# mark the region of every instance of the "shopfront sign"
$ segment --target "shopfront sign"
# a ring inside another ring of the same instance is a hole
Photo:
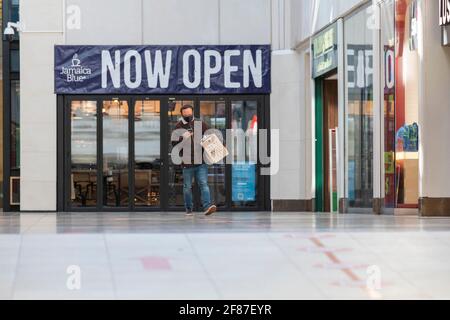
[[[267,94],[271,93],[271,48],[267,45],[244,45],[240,46],[55,46],[55,93],[60,94]]]
[[[347,74],[347,86],[350,92],[354,92],[359,95],[362,89],[368,89],[373,87],[373,77],[374,73],[373,64],[374,60],[373,53],[373,45],[358,45],[348,44],[346,52],[346,58],[347,66],[346,64]]]
[[[385,46],[384,49],[384,76],[383,74],[384,80],[384,93],[387,94],[393,94],[395,90],[395,51],[394,47],[390,46]]]
[[[338,63],[337,58],[337,30],[336,23],[313,38],[312,42],[313,60],[313,71],[312,69],[313,78],[319,77],[336,68]]]
[[[411,51],[413,51],[417,50],[418,46],[418,33],[419,29],[418,16],[418,1],[414,0],[410,3],[410,7],[409,20],[410,18],[409,26],[410,24],[409,33],[409,47]]]
[[[450,0],[438,0],[439,2],[439,24],[441,27],[441,44],[444,46],[450,46]]]
[[[439,2],[439,25],[441,26],[450,25],[450,0],[438,0]]]

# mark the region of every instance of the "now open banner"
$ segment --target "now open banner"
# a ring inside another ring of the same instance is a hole
[[[269,45],[241,45],[237,46],[55,46],[55,94],[269,94],[271,90],[271,50]]]

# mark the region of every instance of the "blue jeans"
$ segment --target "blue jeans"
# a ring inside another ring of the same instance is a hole
[[[212,205],[211,200],[210,190],[208,184],[208,166],[205,164],[202,165],[183,169],[183,177],[184,181],[183,188],[184,192],[185,208],[188,210],[193,210],[193,195],[192,191],[193,185],[193,178],[195,177],[196,181],[199,186],[201,194],[202,205],[205,211]]]

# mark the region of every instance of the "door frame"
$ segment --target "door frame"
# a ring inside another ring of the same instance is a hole
[[[59,212],[171,212],[184,211],[184,208],[172,208],[168,206],[167,192],[168,188],[168,163],[169,152],[163,152],[168,145],[168,115],[165,111],[170,100],[189,100],[194,102],[195,116],[200,116],[200,101],[218,101],[225,99],[227,114],[227,128],[231,128],[232,114],[231,101],[256,100],[258,104],[258,128],[270,130],[270,95],[119,95],[88,95],[57,95],[57,199],[57,208]],[[135,132],[134,121],[129,117],[128,137],[129,147],[128,181],[129,185],[129,203],[127,207],[104,207],[102,196],[103,172],[103,138],[102,100],[112,100],[113,98],[128,102],[129,114],[134,115],[135,101],[146,100],[159,100],[161,104],[161,132],[160,136],[161,142],[161,166],[160,207],[143,207],[135,206],[132,195],[134,195],[134,151],[134,138]],[[72,207],[70,195],[71,180],[69,174],[71,154],[70,146],[71,142],[70,101],[83,101],[81,100],[96,101],[97,109],[97,205],[93,207]],[[267,168],[271,165],[262,165],[258,160],[257,169],[257,207],[250,208],[246,207],[234,207],[232,201],[232,169],[231,165],[226,165],[226,191],[227,207],[221,209],[229,212],[252,212],[271,211],[270,186],[270,176],[264,176],[260,175],[262,168]],[[271,140],[269,136],[268,155],[271,156]]]
[[[325,181],[329,178],[329,168],[325,165],[330,161],[326,158],[329,152],[326,147],[326,140],[328,140],[328,133],[324,129],[329,125],[324,122],[329,117],[325,114],[329,111],[325,107],[325,80],[331,76],[337,75],[337,69],[334,69],[321,76],[314,79],[314,92],[315,100],[314,98],[315,128],[315,196],[314,203],[316,212],[324,213],[327,206],[326,201],[327,197],[326,194],[329,190],[329,181]],[[337,105],[337,114],[340,112],[338,104]]]

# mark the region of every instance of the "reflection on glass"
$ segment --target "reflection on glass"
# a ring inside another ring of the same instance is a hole
[[[114,100],[103,102],[103,189],[103,205],[111,207],[126,207],[129,203],[128,170],[129,151],[128,140],[129,118],[129,109],[127,101]]]
[[[134,117],[135,125],[135,197],[134,201],[136,206],[147,206],[160,207],[160,190],[161,168],[161,162],[160,151],[161,147],[160,138],[160,125],[161,113],[159,100],[153,101],[137,101],[135,105],[135,113]]]
[[[346,120],[347,142],[347,166],[348,174],[347,178],[348,188],[349,208],[372,208],[373,196],[373,124],[373,31],[367,28],[367,18],[365,8],[345,21],[345,34],[346,74],[346,93],[347,111]]]
[[[182,166],[174,165],[171,158],[171,150],[173,149],[171,140],[172,132],[174,131],[177,124],[181,118],[181,108],[185,105],[189,105],[194,106],[194,102],[191,100],[187,101],[177,100],[169,100],[168,111],[168,150],[170,150],[169,155],[168,178],[168,204],[170,208],[180,208],[184,207],[183,185],[183,181]]]
[[[258,118],[257,113],[259,104],[255,101],[232,101],[232,151],[233,155],[232,174],[232,201],[234,207],[253,207],[257,206],[257,171],[258,149]]]
[[[11,83],[11,135],[10,139],[11,147],[10,159],[11,163],[11,170],[20,170],[20,81],[14,79]]]
[[[71,188],[71,203],[72,207],[95,207],[97,203],[97,109],[97,105],[96,101],[72,101],[71,104]]]
[[[220,130],[225,143],[226,135],[226,111],[225,102],[221,101],[200,101],[200,108],[201,120],[205,122],[210,129]],[[211,192],[212,200],[218,207],[222,207],[226,206],[226,182],[225,184],[226,166],[224,162],[209,166],[209,171],[208,180]]]
[[[381,38],[383,49],[383,55],[381,60],[382,64],[383,77],[382,88],[384,88],[384,174],[385,178],[384,189],[385,193],[384,196],[386,209],[395,207],[395,130],[395,51],[394,4],[394,0],[387,0],[380,4],[381,8]]]
[[[20,21],[19,12],[20,5],[19,2],[21,1],[17,0],[8,0],[9,4],[9,12],[8,17],[5,18],[8,19],[4,22],[6,23],[6,21],[17,22],[15,21]],[[16,33],[12,36],[12,40],[18,40],[20,37],[20,32],[14,32]],[[2,6],[1,2],[0,5],[1,6]],[[7,1],[2,1],[5,2]]]
[[[419,100],[418,92],[419,84],[419,55],[417,50],[410,39],[413,17],[417,17],[418,12],[417,3],[411,0],[396,0],[396,13],[395,17],[397,26],[396,33],[396,57],[395,88],[396,92],[395,101],[395,149],[396,153],[395,158],[395,168],[396,186],[395,191],[396,207],[403,208],[417,208],[419,196],[419,138],[420,136],[418,122]]]

